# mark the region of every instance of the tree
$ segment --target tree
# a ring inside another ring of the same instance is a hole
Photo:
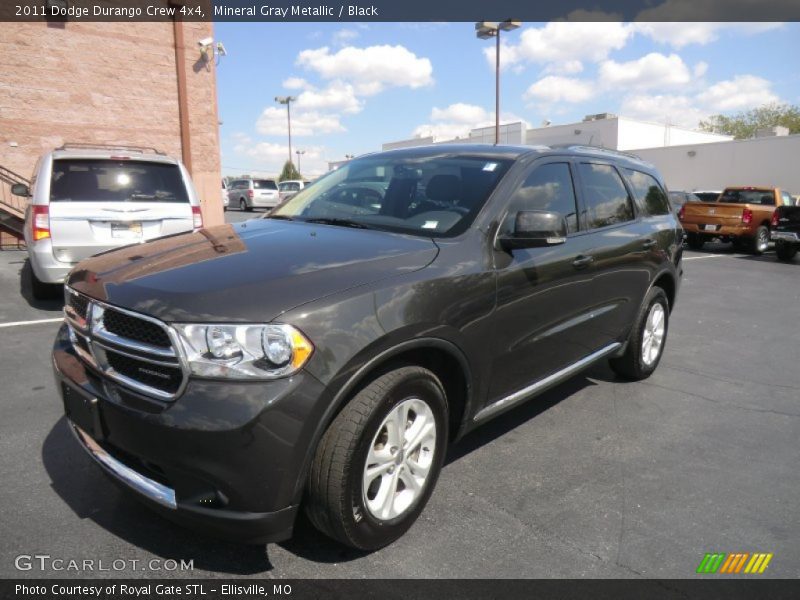
[[[732,116],[727,116],[719,114],[711,116],[708,120],[700,122],[700,129],[710,132],[731,135],[738,139],[745,139],[754,137],[757,129],[778,126],[783,126],[789,129],[790,134],[800,133],[800,107],[795,105],[771,103],[748,111],[743,111]]]
[[[295,167],[292,161],[287,161],[284,165],[283,169],[279,177],[279,181],[292,180],[298,180],[303,179],[301,175]]]

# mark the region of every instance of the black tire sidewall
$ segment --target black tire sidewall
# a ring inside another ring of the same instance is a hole
[[[796,254],[798,250],[797,246],[790,243],[778,241],[775,246],[776,255],[779,260],[786,262],[791,262]]]
[[[362,549],[375,549],[385,546],[403,535],[413,524],[426,505],[436,485],[447,449],[447,407],[444,393],[440,384],[432,375],[426,377],[422,371],[416,371],[394,384],[387,392],[373,410],[362,432],[354,451],[346,484],[348,497],[353,507],[358,507],[361,519],[357,522],[352,510],[346,512],[344,525],[349,537]],[[418,398],[425,401],[433,412],[436,424],[436,445],[431,469],[422,494],[409,511],[392,521],[380,521],[371,515],[363,503],[362,479],[368,451],[373,439],[386,416],[397,404],[411,398]]]

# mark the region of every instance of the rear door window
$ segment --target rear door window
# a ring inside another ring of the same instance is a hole
[[[656,179],[650,175],[640,171],[632,169],[623,169],[628,178],[636,201],[639,208],[648,215],[665,215],[670,213],[670,208],[667,196],[662,188]],[[681,207],[687,200],[687,194],[680,192],[671,192],[670,197],[674,203]]]
[[[634,212],[632,203],[621,177],[614,167],[608,164],[592,163],[579,163],[579,170],[584,192],[585,206],[587,225],[590,229],[602,228],[619,224],[634,220]]]
[[[184,203],[189,202],[187,191],[178,165],[143,161],[92,159],[58,159],[53,162],[50,195],[50,202],[153,202]]]

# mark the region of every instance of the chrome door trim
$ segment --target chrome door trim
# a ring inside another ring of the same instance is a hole
[[[482,421],[525,400],[534,395],[560,383],[597,361],[613,353],[621,348],[622,344],[617,341],[602,348],[566,367],[481,409],[475,416],[473,420],[477,422]]]

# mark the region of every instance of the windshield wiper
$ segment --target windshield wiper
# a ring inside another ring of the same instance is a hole
[[[283,220],[292,221],[295,219],[294,218],[290,216],[286,215],[271,215],[267,213],[261,218],[268,219]]]
[[[323,218],[314,218],[304,219],[305,222],[348,227],[363,229],[371,229],[371,227],[360,222],[342,218]]]

